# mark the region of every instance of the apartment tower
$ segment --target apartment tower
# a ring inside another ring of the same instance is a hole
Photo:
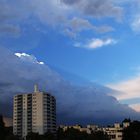
[[[48,93],[39,91],[37,85],[35,85],[34,89],[34,93],[26,94],[21,94],[14,96],[14,100],[13,119],[13,132],[14,134],[24,138],[25,136],[26,138],[27,134],[31,132],[38,133],[41,135],[45,134],[47,132],[55,133],[56,131],[56,102],[55,97],[51,95]]]

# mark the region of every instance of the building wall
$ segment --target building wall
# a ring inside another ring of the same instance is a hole
[[[23,123],[22,128],[22,135],[23,137],[27,135],[27,128],[28,130],[27,121],[27,114],[28,116],[27,111],[27,100],[28,102],[27,98],[27,94],[26,94],[22,96],[23,99],[22,104],[22,108],[23,106],[22,111],[22,125]]]
[[[48,131],[55,133],[56,133],[56,102],[54,97],[49,95],[50,94],[43,94],[43,100],[44,106],[43,110],[44,116],[43,114],[44,118],[43,118],[44,120],[44,133]]]
[[[34,94],[28,94],[27,97],[27,132],[29,132],[27,133],[32,132],[32,113],[33,115],[32,111],[33,113],[32,108],[32,101],[33,103],[32,99],[32,95]]]
[[[114,123],[114,127],[111,127],[103,128],[104,132],[107,133],[107,134],[111,140],[122,140],[123,132],[122,133],[123,129],[120,125],[121,124],[116,123],[115,125]]]
[[[43,94],[41,93],[36,93],[34,94],[33,95],[33,111],[31,112],[33,112],[32,116],[33,120],[32,118],[33,122],[32,123],[33,128],[33,132],[38,132],[40,134],[44,134],[43,127],[44,123],[43,125],[43,114],[44,116],[43,111]]]
[[[15,96],[14,99],[14,103],[13,112],[14,110],[13,117],[13,132],[16,136],[17,135],[21,136],[22,134],[22,108],[23,104],[22,103],[23,100],[22,97],[23,99],[22,95],[17,95],[19,96]]]

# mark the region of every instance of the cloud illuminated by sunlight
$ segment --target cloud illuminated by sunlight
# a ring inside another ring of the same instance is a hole
[[[116,98],[120,100],[130,99],[140,97],[140,76],[124,81],[120,82],[121,83],[111,84],[107,86],[109,87],[116,90],[121,91],[121,94],[115,95]]]
[[[75,47],[81,47],[89,49],[93,49],[100,48],[105,46],[112,45],[117,43],[117,41],[111,38],[103,39],[98,38],[94,38],[90,40],[85,44],[83,46],[81,43],[77,43],[76,42]]]

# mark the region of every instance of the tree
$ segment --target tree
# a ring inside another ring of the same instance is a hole
[[[64,130],[60,128],[58,129],[58,133],[57,137],[58,135],[58,140],[109,140],[108,136],[102,132],[101,131],[95,132],[91,134],[87,134],[86,132],[80,132],[79,130],[72,128],[67,129],[69,130],[63,131]]]
[[[18,136],[15,136],[11,134],[11,135],[6,136],[5,140],[19,140]]]
[[[41,140],[41,136],[37,133],[34,133],[32,132],[27,135],[26,140]]]
[[[5,138],[5,126],[3,121],[3,117],[4,116],[0,115],[0,139],[4,140]]]
[[[125,128],[123,132],[123,140],[140,140],[140,122],[139,121],[135,121],[131,123],[129,127]]]
[[[101,131],[97,131],[97,132],[92,133],[90,137],[91,139],[92,140],[110,140],[108,136],[108,135]]]
[[[49,140],[56,140],[56,136],[50,132],[46,132],[48,133],[45,133],[44,137],[43,135],[44,139]]]
[[[129,122],[130,124],[131,120],[130,118],[125,118],[122,122],[122,123]]]

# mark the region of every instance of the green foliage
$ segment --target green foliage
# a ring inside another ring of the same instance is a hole
[[[46,139],[47,140],[56,140],[56,136],[53,134],[49,132],[45,133],[46,134],[42,137],[44,137],[44,140]]]
[[[0,138],[3,140],[5,139],[5,128],[3,120],[3,118],[0,114]]]
[[[28,134],[26,138],[26,140],[56,140],[56,136],[55,138],[54,134],[48,132],[43,135],[39,135],[38,133],[34,133],[32,132]]]
[[[49,132],[44,135],[42,135],[42,136],[37,133],[29,133],[26,139],[27,140],[109,140],[109,138],[104,133],[99,131],[100,132],[91,133],[93,134],[88,134],[85,132],[81,132],[78,130],[72,128],[67,130],[67,131],[64,132],[60,127],[57,132],[57,135],[55,135]]]
[[[140,140],[140,122],[139,121],[135,121],[131,123],[130,126],[125,129],[124,128],[123,136],[123,140]]]
[[[41,140],[42,139],[40,135],[37,133],[31,133],[33,132],[30,133],[27,135],[26,140]]]
[[[91,133],[93,134],[88,134],[85,132],[81,132],[78,130],[71,128],[66,131],[64,133],[62,129],[59,129],[58,132],[58,140],[109,140],[109,138],[104,133],[99,131],[100,132]]]
[[[105,134],[101,131],[97,132],[96,132],[92,134],[91,135],[91,139],[94,140],[92,139],[97,140],[109,140],[108,136],[106,135],[108,134]]]
[[[19,138],[18,137],[13,135],[13,134],[6,136],[5,140],[19,140]]]
[[[123,122],[129,122],[130,124],[131,120],[130,118],[126,118],[121,122],[125,123]]]

